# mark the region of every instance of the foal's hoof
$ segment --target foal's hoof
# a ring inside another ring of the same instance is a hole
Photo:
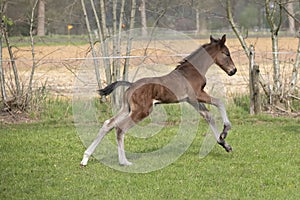
[[[219,141],[218,144],[222,146],[227,152],[232,152],[233,151],[232,147],[223,140]]]
[[[130,166],[134,163],[127,161],[122,162],[118,163],[122,166]]]
[[[84,168],[88,165],[81,164],[80,163],[80,168]]]
[[[233,151],[232,147],[229,145],[227,145],[223,147],[225,148],[225,149],[228,153]]]

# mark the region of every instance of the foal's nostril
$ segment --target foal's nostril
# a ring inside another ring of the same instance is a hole
[[[231,70],[228,74],[230,76],[234,75],[237,71],[237,69],[235,68]]]

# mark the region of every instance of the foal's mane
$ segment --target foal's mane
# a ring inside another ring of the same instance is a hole
[[[184,58],[180,61],[178,66],[176,67],[178,67],[188,62],[188,60],[195,56],[196,55],[201,52],[201,50],[205,49],[210,45],[212,44],[210,43],[206,43],[208,44],[205,44],[201,46],[197,49],[192,52],[191,54]]]

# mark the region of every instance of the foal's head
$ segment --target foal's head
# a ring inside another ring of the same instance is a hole
[[[219,66],[230,76],[234,75],[237,71],[237,70],[231,58],[229,50],[225,44],[226,40],[226,35],[222,35],[224,36],[220,39],[214,39],[211,35],[210,38],[210,42],[209,46],[211,46],[210,50],[212,51],[211,55],[213,55],[214,62]]]

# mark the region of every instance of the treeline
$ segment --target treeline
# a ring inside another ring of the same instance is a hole
[[[155,25],[166,28],[182,31],[195,31],[205,33],[212,30],[217,30],[228,29],[230,26],[227,20],[226,11],[226,1],[218,0],[203,0],[199,1],[191,0],[136,0],[136,10],[135,27],[142,27],[144,22],[149,27]],[[65,35],[69,33],[79,35],[86,34],[86,29],[84,16],[80,0],[66,0],[62,1],[52,0],[39,0],[39,9],[36,9],[34,24],[35,35],[38,33],[38,26],[44,26],[44,33],[41,35],[47,35],[56,34]],[[263,1],[255,0],[232,0],[232,9],[233,17],[240,27],[246,31],[259,31],[269,29],[268,24],[265,18],[265,5]],[[31,10],[36,0],[11,0],[6,2],[5,15],[13,22],[8,31],[10,36],[28,36],[30,23]],[[298,1],[290,1],[289,6],[284,6],[290,11],[284,13],[282,26],[282,30],[288,30],[294,33],[299,27],[297,21],[289,19],[290,16],[300,19],[300,12],[295,12],[300,6]],[[113,2],[117,1],[117,13],[120,17],[121,4],[121,0],[103,0],[106,11],[106,23],[109,30],[113,25]],[[88,16],[90,19],[92,29],[96,29],[96,22],[93,13],[91,2],[92,1],[97,9],[100,10],[99,0],[90,0],[85,1]],[[123,28],[128,28],[132,6],[131,5],[132,1],[126,0],[124,11],[123,24]],[[270,7],[272,10],[272,1],[270,1]],[[283,3],[287,3],[287,0],[282,0]],[[45,8],[41,8],[42,3]],[[40,11],[44,9],[44,14]]]

